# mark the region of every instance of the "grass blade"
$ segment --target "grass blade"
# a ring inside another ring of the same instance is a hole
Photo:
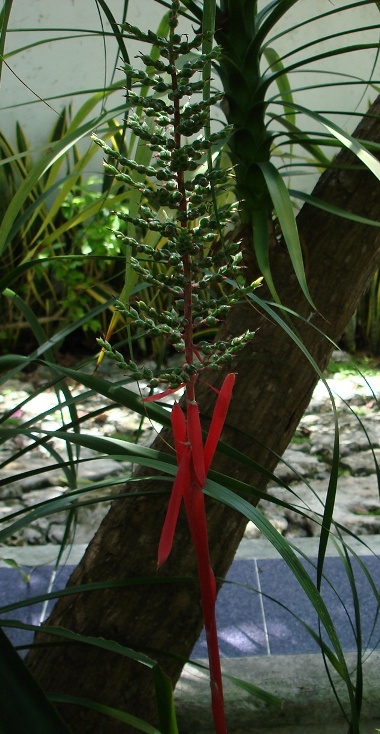
[[[147,656],[143,654],[112,640],[79,634],[60,627],[52,627],[46,624],[43,628],[44,634],[56,636],[61,639],[76,643],[91,645],[109,652],[116,653],[133,660],[145,666],[151,670],[156,692],[158,706],[170,712],[166,720],[165,728],[160,730],[159,734],[177,734],[178,731],[175,719],[173,699],[173,691],[170,681],[156,662]],[[7,620],[1,620],[4,627],[16,627],[27,630],[42,632],[41,628],[35,625],[24,624]],[[37,733],[42,734],[42,730]],[[48,733],[52,734],[52,729]]]
[[[0,80],[1,82],[1,77],[3,65],[4,54],[6,37],[8,24],[13,2],[13,0],[4,0],[4,4],[2,9],[0,13]]]
[[[118,721],[131,725],[135,729],[146,734],[163,734],[163,731],[156,728],[145,722],[139,718],[115,708],[84,698],[61,694],[50,694],[48,698],[56,703],[67,703],[71,705],[79,705],[98,712]]]
[[[333,214],[340,217],[359,223],[376,227],[380,227],[380,221],[370,219],[355,214],[351,212],[335,206],[318,198],[300,191],[291,189],[289,191],[290,196],[301,200],[310,204],[315,207]]]
[[[313,302],[307,285],[300,242],[293,207],[288,190],[281,176],[275,166],[270,161],[258,163],[264,177],[281,229],[293,266],[296,275],[301,288],[305,296],[313,308],[317,310]]]
[[[27,721],[27,734],[70,734],[70,730],[56,711],[31,675],[1,628],[0,629],[0,688],[1,734],[19,734],[20,730]]]
[[[288,104],[296,110],[306,115],[321,124],[334,137],[345,147],[351,151],[374,175],[380,181],[380,161],[355,138],[354,138],[337,125],[324,116],[300,105],[288,102]]]

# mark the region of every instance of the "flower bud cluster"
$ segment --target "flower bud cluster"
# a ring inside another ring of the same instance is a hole
[[[141,114],[129,113],[126,124],[135,135],[147,144],[152,153],[151,165],[143,165],[120,154],[94,135],[93,139],[107,157],[106,169],[118,180],[140,191],[141,203],[138,214],[120,213],[118,217],[134,226],[134,238],[121,232],[115,233],[130,249],[129,264],[148,287],[166,294],[169,307],[159,311],[143,301],[130,304],[116,303],[116,307],[139,336],[164,339],[170,347],[183,355],[182,366],[164,370],[159,375],[126,359],[103,339],[97,340],[109,357],[136,379],[144,379],[153,387],[163,383],[172,388],[187,382],[205,370],[215,371],[232,362],[235,356],[253,336],[250,331],[228,341],[210,342],[201,337],[217,327],[233,305],[240,301],[258,283],[243,287],[237,284],[245,281],[239,243],[224,243],[223,230],[234,214],[229,204],[215,211],[214,203],[233,177],[231,170],[206,166],[206,151],[227,138],[231,131],[230,127],[206,136],[203,131],[209,120],[210,107],[221,99],[221,94],[215,94],[206,99],[199,97],[204,88],[204,80],[195,78],[209,61],[218,57],[219,49],[215,48],[208,54],[199,53],[205,37],[198,32],[191,41],[176,32],[180,2],[173,0],[169,17],[170,34],[168,40],[127,24],[123,26],[124,33],[136,40],[154,45],[158,52],[158,59],[139,53],[148,71],[136,71],[130,67],[125,68],[133,90],[127,94],[128,102],[141,110]],[[149,232],[160,233],[160,246],[156,248],[144,241]],[[140,92],[145,88],[153,90],[152,96]]]

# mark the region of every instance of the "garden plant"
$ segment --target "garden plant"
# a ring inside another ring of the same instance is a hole
[[[379,264],[378,130],[379,102],[375,103],[353,137],[320,112],[309,110],[296,100],[288,75],[312,62],[361,51],[378,53],[377,41],[351,42],[348,29],[334,34],[334,50],[315,51],[322,38],[304,45],[312,54],[295,63],[273,51],[278,25],[298,0],[278,0],[260,8],[250,0],[158,3],[168,10],[157,33],[124,22],[115,34],[124,62],[127,148],[120,136],[92,135],[106,158],[105,169],[123,204],[115,234],[126,266],[119,300],[103,303],[48,339],[30,305],[12,289],[14,273],[1,279],[2,292],[29,322],[39,346],[27,357],[13,353],[1,358],[3,384],[31,363],[48,366],[62,416],[62,428],[51,433],[38,427],[43,415],[16,427],[3,416],[0,437],[4,442],[23,434],[29,443],[2,464],[42,446],[65,473],[68,490],[62,497],[7,517],[0,532],[0,543],[38,517],[61,511],[68,514],[64,545],[71,541],[77,506],[94,501],[90,493],[113,482],[80,486],[77,476],[83,446],[114,457],[128,457],[141,468],[118,496],[30,652],[26,668],[2,635],[4,731],[15,731],[15,711],[7,703],[18,690],[31,731],[142,731],[169,734],[178,730],[172,690],[204,621],[207,635],[214,730],[220,734],[227,731],[215,617],[215,598],[249,518],[260,528],[292,570],[320,618],[321,635],[314,635],[325,660],[342,678],[350,705],[343,712],[350,734],[360,733],[362,654],[359,631],[356,670],[352,676],[321,591],[327,541],[333,534],[346,562],[350,549],[332,515],[338,482],[339,424],[332,397],[335,443],[328,498],[317,521],[321,526],[316,583],[312,580],[289,543],[272,526],[256,506],[298,422],[331,352]],[[79,381],[88,389],[166,426],[150,450],[118,439],[99,439],[83,431],[68,378]],[[92,371],[65,368],[55,362],[54,347],[76,328],[99,316],[110,304],[115,309]],[[292,166],[305,164],[327,170],[311,196],[287,188],[284,181]],[[19,203],[54,160],[33,167],[5,213],[2,243],[11,242]],[[158,366],[145,365],[134,356],[142,340],[147,346],[160,343]],[[94,369],[108,358],[121,369],[119,382],[110,382]],[[325,10],[326,21],[340,11],[349,17],[354,6],[377,6],[366,1]],[[129,39],[139,43],[139,69],[134,68],[125,49]],[[228,122],[213,122],[213,106],[221,102]],[[322,134],[298,126],[305,117],[322,126]],[[119,319],[126,324],[126,337],[114,348]],[[252,680],[245,688],[276,705]],[[171,615],[166,612],[171,595],[178,593],[178,610]],[[30,673],[58,706],[63,718],[56,714]],[[308,202],[295,221],[294,198]],[[140,382],[144,398],[128,389],[128,382]],[[343,148],[332,165],[326,147]],[[181,28],[184,17],[193,25],[192,35]],[[161,403],[169,396],[180,400],[171,408]],[[62,439],[65,451],[53,447],[51,439]],[[2,610],[9,614],[21,605],[12,603]],[[378,84],[374,72],[363,87]],[[3,626],[27,626],[8,618]],[[222,549],[218,540],[222,527],[226,537]],[[109,18],[110,10],[103,1],[99,5]],[[356,265],[345,266],[355,251]],[[358,245],[362,230],[366,233],[365,244]],[[11,3],[3,8],[3,26]],[[350,563],[344,565],[352,582]]]

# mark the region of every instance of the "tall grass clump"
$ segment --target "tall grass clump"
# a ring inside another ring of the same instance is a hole
[[[327,501],[316,521],[321,525],[321,539],[315,577],[306,571],[295,551],[254,505],[265,491],[212,469],[216,448],[257,477],[275,478],[266,466],[220,441],[240,364],[243,372],[243,351],[255,343],[253,329],[245,328],[224,339],[217,332],[219,324],[244,302],[250,315],[257,309],[284,332],[319,376],[319,369],[292,324],[298,315],[279,304],[278,285],[272,278],[270,258],[274,244],[286,252],[302,290],[312,307],[292,200],[283,180],[288,170],[280,172],[272,161],[279,140],[291,150],[296,141],[322,169],[330,165],[321,148],[328,136],[301,130],[298,119],[306,110],[294,101],[286,76],[293,64],[283,64],[268,45],[277,23],[296,1],[280,0],[259,11],[256,2],[197,3],[173,0],[157,34],[124,22],[122,36],[152,48],[150,53],[139,52],[140,68],[134,69],[123,52],[123,73],[126,78],[125,129],[130,136],[125,146],[111,131],[98,128],[110,118],[103,116],[92,139],[103,150],[107,180],[104,195],[116,188],[111,236],[123,255],[123,283],[118,301],[105,301],[49,338],[31,307],[3,280],[4,294],[29,322],[39,346],[27,359],[15,354],[0,360],[3,384],[23,367],[42,362],[48,367],[62,417],[61,428],[50,431],[38,424],[44,413],[16,427],[0,419],[0,437],[4,442],[22,434],[30,443],[15,454],[19,457],[41,446],[65,472],[69,489],[60,498],[15,512],[1,524],[0,543],[36,519],[59,511],[69,514],[64,544],[72,538],[73,516],[80,505],[93,503],[92,490],[105,488],[113,480],[81,486],[77,473],[83,447],[148,468],[155,490],[139,489],[146,477],[134,476],[134,499],[147,500],[147,514],[158,496],[161,508],[170,485],[169,501],[155,552],[159,568],[174,554],[174,538],[180,534],[179,513],[183,504],[195,556],[208,648],[214,732],[223,734],[227,731],[215,616],[216,582],[211,564],[204,495],[216,501],[213,506],[231,508],[233,515],[253,521],[274,546],[297,579],[320,621],[321,635],[309,629],[328,666],[336,670],[347,691],[350,734],[358,734],[362,690],[361,641],[358,633],[358,664],[353,676],[348,667],[339,635],[321,594],[327,541],[334,531],[333,508],[338,479],[339,433],[335,412],[334,460]],[[107,549],[102,560],[103,577],[98,579],[96,562],[84,582],[58,593],[63,598],[73,595],[78,606],[93,594],[115,592],[113,613],[95,621],[96,631],[74,632],[64,614],[57,624],[48,622],[31,651],[35,661],[49,634],[45,658],[69,645],[74,657],[91,648],[118,654],[151,671],[160,729],[122,709],[56,690],[49,696],[57,703],[90,708],[142,731],[178,734],[171,682],[163,670],[166,660],[176,658],[171,649],[152,650],[165,660],[160,666],[123,626],[115,635],[118,600],[115,589],[144,589],[146,598],[151,584],[164,587],[179,581],[168,577],[127,574],[129,548],[122,523],[123,545],[112,549],[112,574],[107,574]],[[78,400],[65,378],[78,380],[87,387],[89,398],[98,393],[114,404],[122,405],[171,428],[169,453],[136,446],[120,439],[102,438],[81,431],[84,418],[76,411]],[[68,370],[54,362],[54,347],[77,326],[85,326],[111,306],[115,309],[105,336],[98,339],[101,361],[108,357],[122,370],[117,384],[85,370]],[[44,171],[65,148],[89,132],[89,123],[82,124],[54,145],[54,154],[31,168],[7,210],[0,245],[4,248],[34,210],[28,205],[20,220],[18,212]],[[3,674],[5,698],[16,688],[35,712],[43,699],[4,641]],[[377,173],[380,165],[362,145],[331,124],[329,138],[331,145],[345,145]],[[175,360],[153,366],[138,359],[135,342],[158,343],[161,357],[165,348]],[[207,438],[201,431],[200,396],[204,388],[213,401]],[[76,194],[84,195],[75,176],[60,204],[75,219]],[[120,318],[126,323],[125,349],[113,345],[112,336]],[[211,126],[213,105],[223,102],[228,124]],[[179,23],[181,13],[200,23],[193,35],[182,34]],[[130,512],[128,487],[114,503],[115,513]],[[156,403],[183,390],[185,399],[169,410]],[[143,399],[125,386],[131,381],[147,385],[150,394]],[[271,300],[262,300],[255,294],[262,270]],[[47,708],[46,731],[62,731],[62,723],[51,722]],[[308,117],[326,128],[330,125],[323,115],[310,112]],[[50,178],[41,196],[56,189],[57,179]],[[220,75],[224,92],[212,88],[215,73]],[[57,245],[56,232],[44,231],[50,246]],[[51,438],[64,441],[65,452],[51,446]],[[334,208],[337,215],[355,219],[355,214]],[[43,227],[52,216],[41,209]],[[92,250],[80,255],[93,256],[94,240],[85,244]],[[308,514],[295,503],[285,508]],[[276,450],[268,449],[265,460],[272,461]],[[79,217],[94,210],[85,203]],[[247,267],[255,257],[255,277]],[[109,539],[103,536],[98,560]],[[5,607],[9,614],[17,608],[17,603]],[[5,620],[5,626],[16,626],[15,620]],[[15,713],[7,707],[8,722]],[[218,46],[212,45],[215,29]],[[123,621],[129,610],[122,608]]]
[[[167,389],[144,400],[157,400],[183,387],[185,391],[185,412],[176,402],[170,414],[178,467],[158,549],[158,566],[162,565],[170,554],[181,502],[184,503],[196,554],[210,664],[210,676],[215,732],[226,732],[222,683],[215,616],[216,582],[210,565],[203,489],[227,414],[235,377],[233,373],[228,374],[217,396],[207,440],[203,442],[196,388],[198,379],[207,380],[207,373],[232,362],[235,356],[254,335],[249,331],[228,341],[195,340],[195,333],[216,325],[230,309],[258,284],[244,284],[242,256],[237,243],[226,245],[222,233],[232,212],[230,206],[216,211],[213,205],[219,189],[227,183],[228,171],[211,167],[212,155],[208,157],[204,172],[193,175],[202,157],[229,134],[228,128],[205,136],[204,131],[209,129],[210,107],[221,98],[220,94],[200,96],[207,86],[199,74],[221,53],[217,46],[206,53],[199,50],[211,41],[210,34],[198,33],[190,42],[177,32],[180,2],[174,0],[169,15],[169,38],[165,39],[131,26],[124,27],[137,41],[154,43],[160,55],[156,60],[141,58],[155,69],[151,76],[129,68],[125,71],[131,81],[129,102],[144,109],[142,118],[129,112],[127,125],[139,139],[144,140],[153,154],[152,166],[144,166],[126,158],[94,136],[95,141],[117,165],[106,164],[106,170],[127,185],[139,190],[143,200],[137,217],[124,213],[121,218],[140,230],[159,232],[166,244],[157,250],[132,237],[120,235],[130,251],[129,264],[146,283],[170,295],[171,308],[160,312],[141,300],[131,305],[117,304],[125,319],[151,338],[162,336],[181,356],[180,365],[154,376],[151,370],[137,366],[132,360],[127,361],[103,339],[97,340],[105,353],[137,380],[145,379],[153,390],[163,383]],[[165,266],[162,274],[154,275],[151,267],[157,261]],[[140,90],[148,87],[154,94],[142,95]],[[220,246],[217,256],[211,254],[217,241]],[[166,215],[160,218],[157,213],[158,207]],[[153,131],[148,122],[154,119]]]

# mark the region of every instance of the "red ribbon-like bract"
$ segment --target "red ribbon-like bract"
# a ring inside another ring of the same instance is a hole
[[[213,413],[207,438],[203,445],[202,434],[199,411],[197,403],[188,401],[186,416],[177,402],[172,406],[171,421],[178,469],[174,482],[160,539],[158,550],[158,568],[165,562],[171,551],[181,503],[183,498],[193,543],[196,553],[201,595],[210,666],[210,679],[214,720],[217,734],[226,734],[226,729],[220,659],[215,614],[216,592],[216,582],[210,563],[206,515],[203,490],[225,421],[235,381],[235,374],[230,372],[225,379],[218,395]]]

